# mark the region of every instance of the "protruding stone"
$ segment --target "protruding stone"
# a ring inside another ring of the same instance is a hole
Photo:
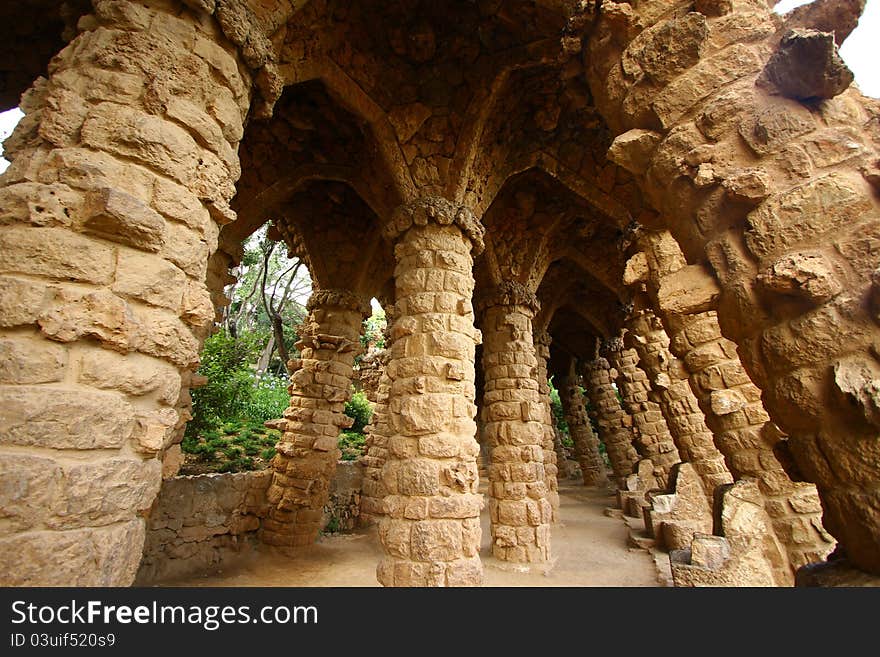
[[[638,129],[633,129],[615,138],[607,153],[608,159],[633,174],[643,174],[648,168],[654,151],[662,139],[662,135],[653,131]]]
[[[785,34],[776,53],[772,56],[764,70],[763,76],[785,96],[799,100],[827,99],[832,98],[843,92],[854,81],[854,75],[839,56],[833,34],[814,30],[802,29],[793,29]]]

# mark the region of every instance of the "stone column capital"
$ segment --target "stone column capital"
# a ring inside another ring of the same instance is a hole
[[[552,337],[549,332],[545,329],[540,329],[535,331],[533,337],[533,341],[536,347],[542,347],[549,348],[552,343]]]
[[[460,205],[441,197],[431,196],[416,199],[395,209],[390,220],[383,225],[383,236],[392,243],[412,226],[423,226],[429,223],[435,223],[439,225],[457,225],[471,241],[473,255],[479,255],[485,248],[484,239],[485,229],[471,209],[464,205]]]
[[[476,312],[480,314],[493,307],[506,306],[521,306],[529,309],[533,316],[539,313],[541,305],[535,293],[517,281],[505,280],[482,295],[475,305]]]
[[[359,312],[365,317],[369,317],[372,312],[370,301],[362,296],[345,289],[322,289],[313,291],[306,305],[306,309],[310,312],[318,308],[331,306],[353,311]]]
[[[625,348],[622,336],[619,336],[603,340],[600,345],[600,351],[601,355],[606,356],[609,354],[622,351]]]

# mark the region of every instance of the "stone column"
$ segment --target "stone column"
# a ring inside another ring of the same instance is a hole
[[[662,490],[668,490],[670,470],[680,459],[658,403],[649,400],[650,384],[644,371],[638,367],[638,356],[636,351],[622,346],[610,350],[611,362],[617,373],[616,382],[623,401],[623,405],[633,419],[634,447],[641,458],[650,460],[654,465],[654,476]]]
[[[364,468],[359,521],[360,526],[367,526],[377,521],[384,512],[384,498],[386,493],[382,484],[381,474],[387,457],[387,445],[389,433],[388,406],[390,395],[391,381],[386,372],[389,353],[382,357],[384,364],[377,390],[377,398],[370,424],[366,427],[365,452],[361,459]]]
[[[794,482],[789,478],[771,447],[783,437],[772,422],[762,404],[760,390],[752,383],[737,356],[736,345],[722,337],[714,310],[681,317],[671,323],[671,350],[682,358],[690,372],[690,381],[719,449],[724,456],[731,472],[737,480],[748,476],[756,479],[777,536],[786,549],[793,568],[824,559],[833,547],[833,541],[821,525],[822,509],[815,486],[804,482]]]
[[[577,459],[580,465],[585,486],[603,486],[607,481],[604,461],[599,451],[599,441],[593,431],[586,409],[584,395],[581,390],[579,378],[576,373],[574,360],[572,361],[570,370],[567,377],[560,379],[558,388],[565,416],[575,448]]]
[[[558,520],[559,499],[558,486],[559,469],[565,460],[564,448],[557,434],[551,406],[548,367],[547,363],[550,356],[550,346],[552,339],[547,331],[534,331],[533,338],[537,365],[535,377],[537,381],[540,401],[542,408],[542,421],[544,433],[542,447],[544,455],[545,479],[547,486],[548,496],[553,512],[553,522]]]
[[[880,154],[874,101],[861,96],[835,47],[852,28],[861,3],[851,3],[845,11],[794,12],[783,25],[769,2],[675,2],[647,0],[634,4],[603,2],[591,20],[584,61],[593,99],[615,138],[607,157],[629,171],[659,217],[644,216],[639,222],[669,229],[692,261],[705,258],[723,291],[715,306],[725,335],[738,346],[738,352],[777,423],[789,436],[788,447],[801,474],[817,484],[825,513],[823,521],[855,567],[880,575],[880,428],[877,345],[880,334],[880,279],[872,236],[880,232]],[[801,29],[814,20],[820,31]]]
[[[542,563],[550,558],[550,526],[553,514],[548,496],[547,475],[545,468],[544,432],[545,418],[535,375],[537,364],[533,342],[532,319],[539,308],[537,298],[516,282],[506,282],[494,290],[480,303],[484,338],[482,361],[485,382],[483,399],[485,434],[491,441],[492,448],[489,472],[493,555],[502,560],[523,563]]]
[[[168,2],[121,2],[95,4],[94,14],[79,19],[80,34],[51,61],[47,79],[39,79],[22,98],[23,119],[4,147],[11,166],[0,180],[0,417],[0,503],[4,517],[0,531],[0,583],[8,586],[123,586],[132,583],[144,548],[144,520],[161,484],[164,455],[176,453],[177,461],[166,463],[165,474],[176,473],[180,450],[171,447],[188,416],[186,383],[197,366],[200,346],[215,315],[205,280],[208,257],[217,247],[218,226],[235,218],[228,204],[240,171],[236,151],[250,99],[251,82],[246,68],[210,16],[171,9]]]
[[[652,386],[652,397],[658,402],[681,459],[691,464],[699,476],[711,508],[715,489],[720,485],[732,483],[733,479],[724,461],[723,456],[715,446],[712,433],[706,425],[704,416],[689,384],[686,370],[683,364],[668,351],[669,339],[659,319],[650,310],[634,311],[628,325],[627,344],[636,350],[640,365],[648,376]]]
[[[603,356],[599,356],[585,367],[585,380],[587,393],[590,400],[590,405],[598,425],[601,439],[605,446],[618,486],[631,474],[639,456],[633,446],[632,419],[622,407],[612,382],[615,376],[608,360]]]
[[[309,315],[299,330],[300,341],[296,345],[301,357],[291,363],[290,405],[284,413],[286,428],[276,447],[277,453],[272,462],[273,477],[267,493],[268,513],[262,525],[261,538],[265,543],[281,546],[301,546],[313,543],[321,530],[323,511],[339,457],[338,438],[341,430],[351,426],[351,419],[344,412],[344,404],[350,397],[354,360],[360,349],[359,339],[364,318],[370,314],[369,302],[346,290],[316,290],[307,303]]]
[[[766,501],[765,508],[772,521],[778,539],[784,545],[793,568],[823,558],[833,546],[833,541],[825,532],[821,521],[822,509],[815,486],[804,482],[792,482],[773,451],[783,438],[763,407],[761,393],[743,368],[736,345],[722,336],[716,313],[713,309],[717,302],[719,291],[714,279],[701,265],[687,265],[680,248],[669,233],[644,232],[637,238],[642,252],[631,258],[627,268],[631,270],[644,268],[648,291],[670,338],[670,351],[683,362],[688,372],[690,385],[704,414],[707,426],[713,431],[715,443],[735,479],[754,477]],[[633,260],[644,258],[644,266],[632,266]]]
[[[389,410],[390,435],[382,478],[386,491],[385,514],[379,522],[379,535],[385,554],[377,570],[378,581],[385,586],[442,586],[479,585],[482,581],[482,567],[479,557],[480,536],[477,455],[480,450],[475,438],[474,352],[481,335],[474,327],[472,253],[482,251],[482,227],[469,210],[437,197],[420,199],[395,211],[384,232],[395,244],[395,319],[391,329],[393,341],[387,372],[391,383]]]

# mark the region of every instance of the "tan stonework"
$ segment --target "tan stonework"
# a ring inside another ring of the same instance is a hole
[[[633,426],[633,445],[642,458],[650,459],[654,465],[654,476],[661,490],[667,490],[670,470],[680,459],[662,413],[658,404],[649,398],[650,384],[645,373],[638,366],[638,355],[634,349],[613,347],[608,349],[611,362],[617,373],[616,382],[621,395],[623,404],[632,418]]]
[[[379,536],[386,554],[376,571],[380,583],[387,586],[447,586],[480,585],[483,571],[478,554],[481,534],[479,519],[482,500],[477,491],[478,481],[474,389],[474,351],[481,334],[474,328],[471,301],[473,286],[471,251],[480,245],[478,226],[463,208],[457,208],[444,199],[429,199],[402,208],[395,217],[394,229],[387,233],[395,242],[395,317],[392,329],[391,359],[387,370],[390,382],[388,455],[381,474],[386,493],[383,516],[379,522]]]
[[[270,508],[261,530],[261,539],[270,545],[299,546],[314,543],[322,526],[323,509],[328,499],[330,484],[341,453],[337,445],[340,431],[351,426],[352,419],[344,414],[344,404],[350,397],[354,360],[360,349],[359,339],[363,320],[369,313],[369,304],[348,291],[330,290],[316,290],[308,302],[309,315],[298,331],[300,339],[296,346],[301,358],[291,363],[290,405],[284,413],[286,426],[276,447],[277,452],[272,461],[274,476],[267,492]]]
[[[566,422],[568,426],[574,445],[575,457],[580,465],[584,486],[603,486],[607,481],[604,461],[599,451],[599,441],[592,429],[586,409],[584,396],[580,384],[580,378],[576,373],[576,363],[572,360],[567,376],[559,379],[557,384]]]
[[[247,238],[263,225],[309,268],[315,290],[350,290],[363,300],[384,297],[399,308],[388,368],[387,394],[368,448],[366,516],[386,511],[379,528],[387,556],[378,574],[384,584],[479,584],[475,423],[474,318],[470,304],[506,280],[542,301],[540,313],[516,311],[515,325],[552,335],[553,348],[511,379],[522,383],[535,433],[525,440],[534,481],[553,506],[556,460],[543,391],[541,360],[590,362],[585,384],[618,484],[655,478],[633,449],[633,440],[665,484],[678,457],[692,460],[707,488],[720,479],[692,402],[672,413],[684,377],[665,392],[648,330],[641,375],[634,354],[623,355],[613,378],[594,346],[621,334],[634,283],[661,321],[735,484],[727,491],[729,536],[695,538],[683,583],[792,582],[788,568],[823,558],[836,540],[847,567],[880,576],[880,269],[880,138],[877,103],[861,96],[836,48],[857,24],[864,2],[816,2],[781,17],[765,1],[513,2],[485,11],[468,3],[357,2],[348,4],[278,0],[37,0],[0,7],[0,110],[19,104],[25,116],[3,148],[12,165],[0,178],[0,578],[4,584],[129,585],[143,550],[145,524],[163,477],[174,477],[191,408],[201,345],[221,313]],[[340,425],[337,408],[352,351],[328,352],[320,335],[357,342],[355,308],[342,326],[316,332],[298,376],[340,377],[295,388],[289,422],[323,427],[319,459],[312,454],[318,432],[284,441],[266,536],[310,536]],[[784,548],[768,574],[753,556],[773,550],[775,541]],[[631,416],[619,407],[611,380],[618,380]],[[298,458],[312,471],[283,480]],[[518,365],[502,347],[494,367]],[[651,246],[641,242],[645,230],[662,237]],[[756,535],[744,522],[774,529]],[[328,400],[316,386],[338,387]],[[699,451],[682,436],[702,437]]]
[[[567,456],[559,434],[556,428],[552,413],[548,369],[547,363],[550,356],[550,345],[553,338],[545,331],[534,331],[533,340],[537,364],[535,377],[537,381],[542,411],[542,421],[544,433],[543,443],[545,474],[548,492],[548,498],[551,504],[554,523],[558,518],[559,499],[558,488],[558,478],[563,476],[562,467],[566,460]]]
[[[683,364],[668,351],[669,339],[658,318],[650,310],[634,311],[628,325],[627,344],[634,348],[639,357],[639,365],[647,374],[651,383],[653,397],[661,408],[669,430],[682,461],[690,463],[701,479],[705,494],[711,506],[716,486],[733,482],[722,455],[714,445],[712,433],[706,425],[704,416],[688,382],[688,374]]]
[[[639,457],[633,446],[632,419],[622,407],[612,382],[615,375],[606,358],[599,356],[587,365],[585,379],[586,389],[599,430],[601,440],[605,444],[614,474],[617,479],[618,486],[622,485],[627,476],[632,474],[634,466]]]
[[[250,100],[250,73],[212,20],[193,21],[162,2],[128,3],[96,3],[95,13],[79,20],[80,32],[52,61],[47,78],[40,78],[22,98],[21,109],[27,114],[5,146],[5,156],[13,162],[0,181],[0,291],[1,359],[0,505],[4,519],[0,537],[0,582],[7,585],[131,585],[143,552],[146,516],[161,484],[164,453],[181,438],[189,412],[188,383],[215,312],[205,282],[207,258],[217,247],[219,225],[235,218],[228,207],[240,172],[235,153]]]
[[[538,368],[533,341],[532,320],[538,305],[533,295],[508,293],[494,294],[483,302],[482,312],[484,391],[483,399],[484,433],[492,446],[488,471],[490,487],[490,515],[492,523],[492,554],[501,560],[524,563],[542,563],[550,560],[550,524],[552,520],[552,506],[549,500],[544,445],[546,418],[535,373]],[[555,485],[555,471],[552,476]]]

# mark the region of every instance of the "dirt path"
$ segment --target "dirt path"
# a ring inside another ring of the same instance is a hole
[[[486,586],[533,586],[537,587],[582,586],[654,587],[659,585],[653,560],[647,552],[629,550],[626,544],[628,529],[620,519],[606,517],[602,511],[613,503],[613,497],[605,491],[584,487],[572,481],[560,482],[560,521],[551,528],[555,560],[547,572],[517,572],[488,555],[490,540],[488,511],[484,508],[482,516],[483,531],[482,550]],[[162,584],[169,586],[283,586],[296,587],[319,586],[378,586],[374,572],[382,551],[374,528],[353,534],[325,536],[312,546],[298,550],[292,557],[263,546],[225,571],[208,576],[171,581]]]

